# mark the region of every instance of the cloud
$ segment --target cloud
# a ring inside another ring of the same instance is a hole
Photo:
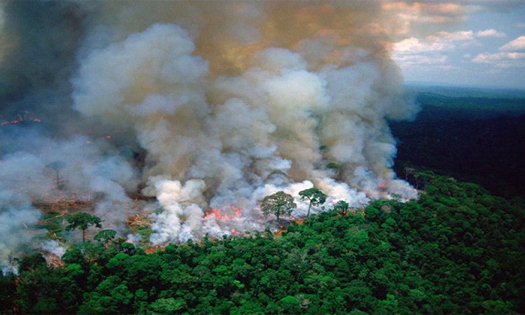
[[[493,64],[498,67],[502,68],[506,68],[519,67],[525,66],[525,53],[517,52],[501,52],[499,53],[482,53],[473,58],[471,62],[478,63]]]
[[[511,41],[499,48],[500,51],[525,51],[525,36],[521,36]]]
[[[439,31],[434,34],[421,39],[414,37],[404,39],[394,44],[393,49],[393,59],[403,68],[416,65],[424,65],[443,64],[449,61],[449,57],[445,54],[453,51],[461,47],[472,45],[476,43],[473,31],[463,31],[453,32]]]
[[[470,11],[480,11],[501,12],[507,12],[517,7],[523,6],[523,0],[456,0],[455,2],[458,4],[468,6]]]
[[[506,37],[506,34],[503,32],[498,31],[494,29],[486,29],[488,30],[479,31],[474,34],[478,37],[492,37],[499,38]]]
[[[389,20],[387,25],[396,26],[392,28],[398,33],[389,32],[390,35],[401,36],[405,37],[411,35],[419,37],[429,35],[441,30],[445,27],[459,23],[467,19],[469,12],[469,5],[459,4],[454,1],[443,3],[443,1],[418,1],[396,0],[382,0],[381,11],[392,17],[395,15],[397,24],[393,25]],[[400,40],[398,36],[393,40]]]
[[[460,49],[476,45],[481,45],[476,38],[491,37],[497,38],[506,37],[505,33],[492,29],[483,30],[475,32],[471,30],[451,32],[443,31],[438,31],[431,35],[422,38],[410,37],[394,43],[393,48],[393,59],[403,68],[416,65],[443,64],[450,60],[447,54],[451,54]],[[498,54],[488,53],[478,54],[473,59],[471,53],[467,53],[462,56],[471,60],[476,63],[498,63],[500,67],[508,67],[512,64],[515,64],[516,60],[521,60],[521,55],[513,53],[502,53]],[[500,51],[510,51],[508,52],[525,50],[525,36],[522,36],[500,47]]]
[[[427,37],[431,40],[440,41],[469,41],[474,39],[473,33],[474,32],[470,30],[468,31],[462,31],[452,32],[440,31],[438,32],[434,35]]]
[[[525,66],[525,36],[521,36],[507,43],[499,48],[499,52],[495,53],[491,53],[487,52],[476,55],[472,60],[473,63],[484,64],[491,64],[499,68],[512,68],[521,67]]]
[[[440,31],[432,35],[428,36],[421,40],[415,37],[406,38],[394,44],[394,52],[398,53],[415,54],[424,52],[449,51],[455,49],[458,44],[462,45],[474,43],[474,35],[473,31],[464,31],[452,32]]]
[[[417,38],[413,37],[410,37],[394,44],[394,51],[398,53],[405,53],[410,54],[426,52],[438,51],[442,51],[448,49],[447,45],[442,42],[435,41],[433,42],[425,41],[421,41]]]
[[[386,3],[382,6],[384,10],[396,12],[403,18],[409,21],[419,23],[435,23],[439,24],[456,22],[465,20],[466,14],[466,10],[464,6],[453,3],[432,3],[418,2],[408,3],[400,1],[395,1]]]
[[[394,60],[403,68],[408,66],[425,64],[428,65],[440,64],[444,63],[448,61],[448,56],[440,54],[438,55],[430,55],[418,54],[416,55],[394,55]]]

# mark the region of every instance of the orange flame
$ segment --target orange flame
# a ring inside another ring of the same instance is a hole
[[[243,210],[239,208],[232,205],[230,207],[235,210],[235,215],[237,216],[241,216],[243,211]]]
[[[205,213],[204,220],[208,220],[212,218],[219,219],[229,219],[229,217],[225,214],[220,212],[220,210],[216,208],[214,208],[207,211]]]
[[[217,208],[213,208],[205,212],[203,220],[208,220],[212,218],[224,220],[232,220],[233,218],[232,216],[227,213],[224,212]],[[243,210],[239,208],[232,205],[229,207],[234,211],[233,215],[235,216],[233,217],[240,217],[242,214]]]
[[[20,115],[16,118],[11,120],[5,120],[0,123],[1,127],[2,126],[10,124],[17,124],[25,121],[41,123],[43,121],[39,118],[28,118]]]

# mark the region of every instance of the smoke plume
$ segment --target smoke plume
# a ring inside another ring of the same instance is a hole
[[[40,112],[49,123],[43,127],[1,132],[23,145],[2,151],[0,170],[3,190],[13,186],[13,181],[29,178],[16,187],[32,200],[57,192],[45,170],[52,161],[63,161],[64,190],[97,197],[94,211],[106,220],[104,224],[124,231],[125,217],[139,210],[128,196],[140,187],[143,195],[155,197],[156,203],[140,206],[151,211],[153,233],[150,240],[154,245],[198,239],[207,234],[216,237],[263,229],[265,220],[257,207],[264,196],[282,190],[298,198],[298,191],[315,186],[329,196],[324,208],[329,210],[336,201],[345,200],[353,207],[361,206],[374,198],[387,198],[394,193],[412,199],[417,194],[408,184],[395,178],[392,167],[396,149],[387,120],[412,118],[418,109],[402,97],[402,77],[390,57],[389,35],[395,33],[396,19],[383,11],[379,1],[93,1],[39,2],[40,12],[12,0],[3,5],[3,31],[13,42],[1,55],[2,98],[9,108],[3,109],[1,118],[8,123],[12,114],[25,110]],[[298,218],[305,215],[308,205],[297,199],[298,208],[292,214]],[[43,55],[29,43],[34,40],[42,45]],[[136,157],[138,152],[145,152],[139,164]],[[2,205],[2,216],[12,211]],[[31,12],[32,19],[23,14],[26,9]],[[122,152],[134,152],[131,157]]]

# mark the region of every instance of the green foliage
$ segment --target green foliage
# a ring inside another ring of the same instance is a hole
[[[261,210],[266,217],[269,213],[274,213],[279,221],[281,215],[289,215],[296,206],[296,205],[292,196],[283,192],[284,191],[280,191],[275,193],[264,198],[261,204]]]
[[[19,263],[19,272],[23,272],[35,270],[38,267],[46,264],[46,260],[45,259],[42,255],[41,253],[32,253],[22,258]]]
[[[70,246],[64,254],[62,258],[63,261],[68,263],[85,264],[89,262],[96,261],[101,258],[105,251],[105,249],[103,245],[99,243],[78,243]]]
[[[362,214],[339,215],[339,208],[313,216],[300,225],[292,224],[278,237],[255,233],[247,238],[227,238],[215,241],[206,238],[202,241],[168,246],[162,251],[147,255],[131,244],[114,241],[105,246],[101,242],[73,244],[63,257],[65,267],[50,268],[37,256],[28,256],[26,266],[18,277],[9,275],[0,277],[0,313],[69,313],[238,314],[502,314],[525,313],[525,268],[522,263],[525,252],[525,203],[518,199],[510,201],[490,195],[479,186],[455,181],[429,173],[420,176],[430,190],[421,194],[419,200],[402,203],[395,201],[373,201]]]
[[[413,165],[428,167],[459,180],[479,183],[493,194],[510,198],[517,196],[525,196],[525,160],[523,156],[523,146],[525,135],[524,98],[501,97],[492,95],[488,97],[461,97],[427,92],[417,94],[417,103],[422,104],[422,110],[414,122],[400,122],[390,121],[389,125],[395,138],[399,140],[396,161],[396,172],[406,178],[415,188],[424,189],[425,182],[404,169],[407,165],[410,169]]]
[[[346,201],[342,200],[341,200],[337,202],[333,209],[334,210],[341,214],[346,214],[349,209],[349,205]]]
[[[115,239],[117,233],[115,230],[107,229],[106,230],[102,230],[97,233],[94,237],[94,240],[101,242],[105,244],[108,243],[114,239]]]
[[[149,308],[152,314],[172,314],[177,313],[187,307],[186,303],[183,299],[179,298],[175,299],[176,298],[162,298],[158,299],[149,305]]]
[[[61,214],[54,212],[46,211],[37,227],[47,231],[46,238],[63,240],[63,236],[62,238],[61,234],[64,230],[63,225],[63,218]]]
[[[4,314],[5,313],[11,313],[16,307],[16,299],[18,298],[17,293],[16,277],[12,274],[9,273],[5,275],[0,271],[0,313]]]
[[[326,197],[328,196],[318,189],[314,188],[308,188],[310,189],[303,190],[299,192],[299,197],[300,195],[301,200],[307,200],[309,201],[309,205],[307,213],[307,217],[309,217],[310,212],[311,208],[312,205],[317,206],[322,204],[326,201]]]
[[[91,226],[95,226],[101,229],[101,221],[102,221],[99,217],[83,212],[79,212],[70,216],[67,220],[69,224],[65,227],[66,231],[74,230],[78,228],[82,230],[83,242],[85,242],[85,231]]]

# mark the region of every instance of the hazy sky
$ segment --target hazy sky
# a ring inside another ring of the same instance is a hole
[[[370,28],[377,28],[377,34],[387,35],[393,45],[393,58],[401,68],[406,82],[474,86],[511,87],[525,88],[525,0],[364,0],[360,2],[378,4],[382,10],[381,14],[377,14],[375,24],[369,24]],[[343,5],[358,5],[359,0],[329,0],[325,3]],[[15,44],[9,38],[4,39],[0,35],[0,46],[9,48]],[[6,17],[0,9],[0,27]],[[71,0],[71,3],[89,3],[89,1]],[[3,48],[0,52],[0,61],[6,53]],[[0,4],[11,3],[5,0],[0,0]],[[66,22],[58,28],[69,27]],[[284,13],[282,19],[290,18]],[[128,1],[139,4],[143,1]],[[256,0],[255,4],[263,1]],[[319,7],[323,8],[322,1]]]
[[[406,82],[419,82],[471,86],[512,87],[525,88],[525,0],[454,0],[456,1],[390,2],[385,6],[389,10],[396,10],[406,25],[406,31],[395,39],[393,58],[402,69]]]

